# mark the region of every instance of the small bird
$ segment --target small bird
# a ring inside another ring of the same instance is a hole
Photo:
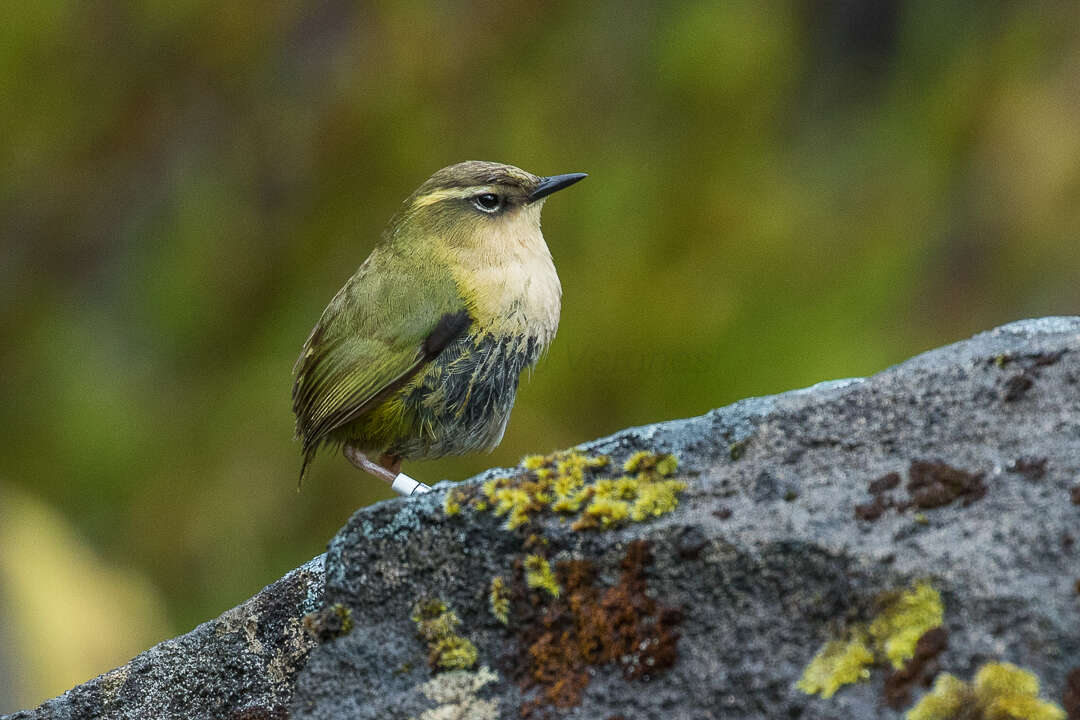
[[[523,369],[533,367],[556,334],[560,314],[561,285],[541,230],[541,210],[546,197],[587,177],[584,172],[540,177],[510,165],[469,160],[441,169],[429,178],[405,202],[384,231],[380,244],[332,299],[309,336],[294,367],[293,406],[303,453],[301,483],[313,457],[322,445],[340,446],[353,465],[390,483],[402,495],[429,489],[400,472],[402,459],[432,458],[493,449],[502,440]]]

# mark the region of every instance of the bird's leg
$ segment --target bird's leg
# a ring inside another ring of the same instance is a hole
[[[355,447],[349,444],[345,444],[343,448],[343,453],[348,460],[357,468],[378,478],[389,484],[393,483],[396,473],[391,472],[390,468],[381,463],[372,462],[364,453]]]
[[[351,444],[346,443],[343,448],[343,454],[355,467],[376,477],[389,484],[394,491],[405,496],[422,493],[430,491],[430,487],[413,479],[400,471],[401,461],[400,457],[389,455],[384,455],[379,458],[379,462],[374,462],[368,458],[366,454]]]
[[[400,456],[387,454],[384,454],[379,457],[379,464],[388,470],[396,476],[401,470],[402,459]]]

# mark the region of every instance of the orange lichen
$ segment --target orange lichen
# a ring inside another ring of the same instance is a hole
[[[675,628],[681,621],[681,613],[676,609],[663,606],[648,594],[645,570],[652,560],[648,545],[644,540],[631,543],[622,562],[620,581],[610,588],[597,587],[593,564],[584,560],[571,560],[557,564],[557,574],[563,592],[558,599],[551,600],[533,592],[525,604],[532,616],[518,625],[520,638],[525,649],[519,667],[524,688],[537,688],[538,694],[527,707],[526,711],[545,705],[568,707],[578,704],[590,678],[589,668],[610,663],[620,664],[627,678],[643,678],[671,666],[675,661],[678,636]]]

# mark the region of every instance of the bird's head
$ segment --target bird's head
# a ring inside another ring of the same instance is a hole
[[[586,177],[585,173],[577,173],[540,177],[510,165],[481,161],[466,161],[438,170],[408,198],[388,229],[391,237],[399,240],[417,237],[436,237],[454,247],[499,250],[504,243],[543,241],[540,232],[540,210],[547,196]]]

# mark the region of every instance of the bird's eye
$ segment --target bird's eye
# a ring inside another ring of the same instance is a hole
[[[501,199],[497,194],[491,193],[484,193],[474,196],[472,199],[474,206],[479,210],[486,213],[493,213],[499,210],[501,205]]]

